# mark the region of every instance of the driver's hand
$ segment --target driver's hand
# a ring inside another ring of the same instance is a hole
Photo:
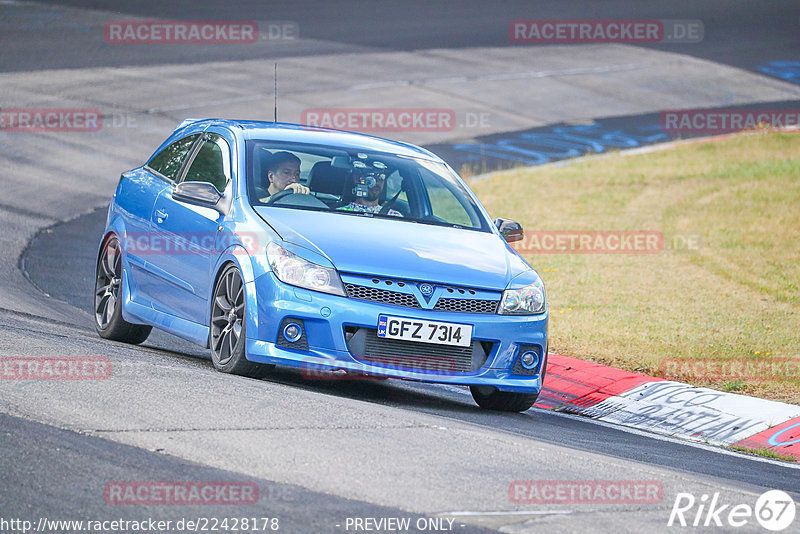
[[[309,194],[311,189],[299,183],[291,183],[283,190],[293,190],[294,193],[299,194]]]

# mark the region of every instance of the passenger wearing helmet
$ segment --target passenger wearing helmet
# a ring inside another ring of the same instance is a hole
[[[382,206],[379,201],[385,188],[386,176],[385,174],[366,169],[359,169],[357,168],[352,171],[349,179],[355,199],[348,204],[339,208],[339,210],[364,213],[369,213],[378,214],[381,210]],[[394,209],[390,209],[386,213],[387,215],[403,217],[402,213]]]

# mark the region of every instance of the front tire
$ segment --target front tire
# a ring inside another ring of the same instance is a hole
[[[122,303],[121,299],[123,270],[122,261],[122,254],[119,241],[116,236],[111,235],[106,240],[99,255],[96,270],[96,279],[94,296],[95,326],[96,330],[101,337],[112,340],[133,344],[139,344],[145,341],[152,330],[152,326],[133,324],[125,321],[122,315]]]
[[[532,407],[539,394],[530,394],[501,391],[494,387],[490,386],[470,386],[470,390],[474,400],[483,409],[498,411],[515,412],[523,412]]]
[[[244,284],[240,273],[237,267],[232,264],[223,270],[215,286],[212,296],[209,345],[211,349],[213,366],[219,371],[254,378],[264,378],[275,366],[248,361],[245,356],[245,346],[246,342],[245,329],[245,307]]]

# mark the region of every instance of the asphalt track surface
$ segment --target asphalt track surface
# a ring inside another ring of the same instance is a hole
[[[705,37],[702,42],[688,47],[682,44],[652,44],[652,48],[677,52],[747,69],[754,69],[766,60],[796,60],[798,51],[797,3],[787,0],[772,1],[765,5],[744,0],[697,2],[683,0],[672,2],[600,2],[582,0],[566,3],[556,0],[531,2],[523,1],[496,2],[489,6],[478,0],[466,0],[455,3],[412,0],[401,2],[318,2],[306,0],[287,2],[248,0],[234,3],[216,2],[133,0],[108,3],[102,0],[61,0],[42,3],[108,11],[136,19],[156,18],[165,19],[298,21],[301,37],[325,42],[342,50],[362,49],[407,50],[496,46],[515,46],[508,40],[508,23],[520,19],[698,19],[704,21]],[[244,49],[234,51],[208,47],[200,53],[189,47],[154,52],[145,46],[110,54],[97,45],[97,36],[86,31],[82,20],[61,19],[62,32],[50,39],[42,39],[34,46],[24,38],[14,50],[0,58],[0,68],[5,71],[51,68],[93,67],[257,58],[263,57],[259,51]],[[51,16],[40,15],[27,17],[28,28],[12,25],[6,28],[12,38],[55,22]],[[66,39],[77,45],[65,51],[60,44]],[[317,50],[304,50],[299,53],[314,54]],[[293,50],[284,54],[298,54]]]
[[[113,361],[113,379],[91,383],[0,381],[0,442],[4,483],[0,493],[0,518],[94,519],[277,516],[286,532],[343,532],[346,517],[450,517],[463,533],[487,528],[513,532],[559,531],[608,532],[664,531],[675,494],[684,491],[698,495],[717,492],[730,503],[751,503],[766,489],[784,489],[800,500],[800,469],[701,445],[682,443],[534,408],[523,414],[497,414],[478,411],[465,389],[398,381],[309,381],[283,368],[262,382],[217,374],[203,349],[157,332],[140,348],[103,341],[94,333],[89,312],[94,259],[107,202],[119,172],[140,164],[185,114],[247,113],[247,95],[224,96],[234,104],[219,104],[208,89],[190,81],[207,64],[230,66],[227,77],[260,61],[287,58],[306,66],[321,54],[327,62],[352,70],[354,55],[372,60],[361,68],[381,70],[380,58],[404,58],[395,75],[412,78],[428,59],[479,57],[498,68],[509,68],[507,56],[520,50],[507,42],[508,21],[523,18],[647,18],[704,20],[706,38],[696,46],[670,45],[591,47],[589,59],[580,57],[586,48],[529,49],[567,67],[583,61],[653,61],[641,77],[693,75],[717,63],[724,80],[743,80],[728,103],[789,102],[800,96],[790,85],[765,79],[755,69],[768,61],[794,59],[798,55],[796,4],[776,1],[764,7],[747,2],[670,3],[639,3],[634,13],[628,3],[484,3],[434,4],[413,2],[376,4],[240,3],[232,10],[228,4],[143,2],[117,3],[112,10],[104,2],[0,2],[0,86],[4,107],[102,106],[137,118],[137,127],[85,135],[0,133],[0,175],[10,194],[0,201],[4,257],[0,259],[0,352],[3,356],[102,355]],[[95,30],[114,17],[190,19],[290,20],[299,23],[302,39],[291,46],[221,47],[157,46],[107,47]],[[251,507],[112,506],[103,500],[103,486],[117,481],[216,480],[254,481],[260,488],[259,504]],[[664,501],[654,505],[522,505],[510,502],[507,491],[512,480],[659,480],[664,486]],[[634,83],[612,103],[602,81],[586,79],[576,118],[620,117],[657,111],[649,101],[629,110],[622,101],[640,98]],[[412,141],[445,147],[450,139],[444,135],[411,137]],[[163,101],[196,99],[196,107],[169,110]],[[558,105],[559,91],[542,88],[542,101]],[[491,135],[520,130],[525,122],[505,127],[500,120]],[[483,96],[478,82],[462,89],[479,101]],[[402,95],[378,95],[393,105],[404,105]],[[144,82],[163,72],[173,72],[161,84]],[[544,127],[552,121],[537,116],[527,127]],[[310,81],[289,79],[281,83],[301,87]],[[324,105],[349,105],[339,95]],[[224,76],[206,69],[212,83]],[[739,531],[760,531],[752,524]]]

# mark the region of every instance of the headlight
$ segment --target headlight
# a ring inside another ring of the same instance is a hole
[[[271,242],[267,247],[267,258],[272,270],[279,280],[287,284],[311,290],[345,296],[345,292],[338,274],[335,269],[319,265],[304,259],[286,250],[275,242]]]
[[[543,283],[537,275],[537,280],[521,289],[508,289],[504,291],[500,306],[498,313],[508,315],[529,315],[543,313],[545,310],[545,291]]]

